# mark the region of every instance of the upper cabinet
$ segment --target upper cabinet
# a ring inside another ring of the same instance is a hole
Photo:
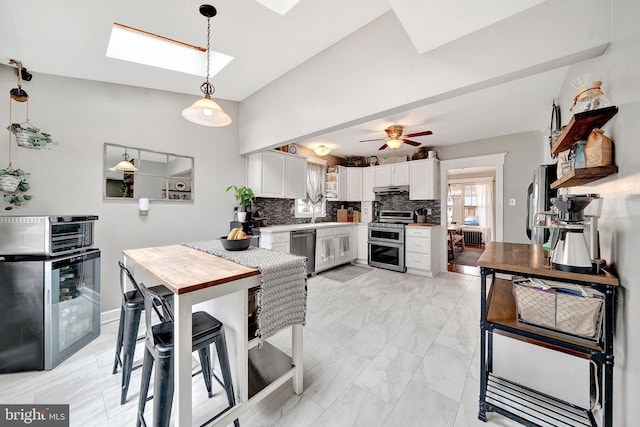
[[[252,188],[256,197],[281,198],[305,198],[306,170],[306,158],[302,156],[298,156],[290,154],[273,151],[260,152],[248,156],[247,163],[247,185]]]
[[[573,147],[576,142],[582,140],[586,140],[593,129],[601,127],[609,121],[618,111],[616,105],[604,108],[576,113],[571,119],[551,148],[551,154],[558,154]],[[617,165],[603,166],[573,169],[568,173],[550,185],[552,189],[583,185],[596,180],[600,179],[617,172]]]
[[[410,170],[410,187],[409,200],[433,200],[439,198],[439,160],[435,159],[426,159],[409,162]]]
[[[408,162],[376,166],[374,168],[374,187],[381,187],[393,185],[409,185],[409,162]]]
[[[343,168],[346,169],[346,201],[358,201],[358,202],[362,200],[362,172],[364,168],[350,167],[352,168]]]
[[[375,201],[375,195],[373,192],[373,187],[375,186],[374,181],[375,177],[374,176],[375,167],[366,167],[362,169],[362,202],[371,201]]]

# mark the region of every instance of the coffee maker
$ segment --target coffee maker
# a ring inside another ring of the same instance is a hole
[[[558,228],[553,237],[551,245],[553,252],[551,259],[552,268],[563,271],[589,274],[598,273],[600,268],[604,265],[604,261],[599,259],[599,247],[597,225],[602,200],[598,194],[588,194],[584,195],[563,195],[551,199],[551,203],[559,210],[558,219]],[[593,201],[598,208],[590,210],[591,214],[585,217],[585,210]]]

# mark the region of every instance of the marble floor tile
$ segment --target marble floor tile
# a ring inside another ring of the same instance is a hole
[[[351,384],[334,402],[321,416],[313,425],[313,427],[372,427],[381,426],[393,407],[387,404],[356,384]]]
[[[398,400],[417,368],[421,361],[420,357],[391,345],[388,345],[378,354],[364,371],[356,378],[355,383],[361,386],[380,399],[385,402],[393,405]]]
[[[411,381],[398,401],[384,424],[385,427],[395,427],[399,426],[408,427],[450,427],[454,424],[458,407],[458,402],[443,395],[433,390],[426,386]]]
[[[241,421],[242,427],[304,427],[312,425],[315,420],[321,415],[324,410],[311,399],[304,394],[300,395],[294,394],[291,385],[277,394],[274,398],[269,400],[266,404],[260,405],[260,409],[255,411],[252,415]]]
[[[434,390],[456,401],[460,400],[469,370],[472,354],[462,353],[447,347],[435,343],[429,350],[413,376],[413,380]]]

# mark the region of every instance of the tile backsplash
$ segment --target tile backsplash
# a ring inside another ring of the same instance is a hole
[[[254,202],[255,208],[260,211],[263,216],[267,218],[267,225],[301,224],[310,222],[310,218],[296,218],[294,206],[295,201],[291,199],[263,198],[256,198]],[[440,223],[440,200],[409,200],[407,194],[399,194],[397,195],[389,195],[379,196],[375,199],[380,202],[381,209],[390,210],[416,210],[420,208],[431,208],[431,215],[427,215],[426,222],[433,223]],[[349,202],[327,201],[327,217],[317,217],[315,222],[333,222],[337,220],[337,210],[344,206],[345,209],[352,207],[357,210],[361,210],[361,202]]]

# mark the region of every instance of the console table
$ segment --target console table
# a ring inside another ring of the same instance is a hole
[[[599,396],[602,409],[602,422],[605,427],[613,427],[613,339],[616,290],[619,283],[617,278],[607,273],[596,275],[565,272],[551,269],[546,262],[547,257],[541,245],[502,243],[490,243],[477,263],[481,268],[481,319],[479,420],[487,421],[487,412],[497,412],[526,426],[573,425],[598,426],[591,408],[582,408],[493,375],[493,333],[566,353],[581,356],[594,361],[598,367],[596,375],[602,391]],[[599,342],[587,343],[582,340],[534,329],[518,324],[511,279],[497,277],[495,273],[564,281],[594,288],[604,293],[603,333]],[[491,284],[487,294],[487,280],[489,276]],[[503,399],[494,396],[511,396]]]

